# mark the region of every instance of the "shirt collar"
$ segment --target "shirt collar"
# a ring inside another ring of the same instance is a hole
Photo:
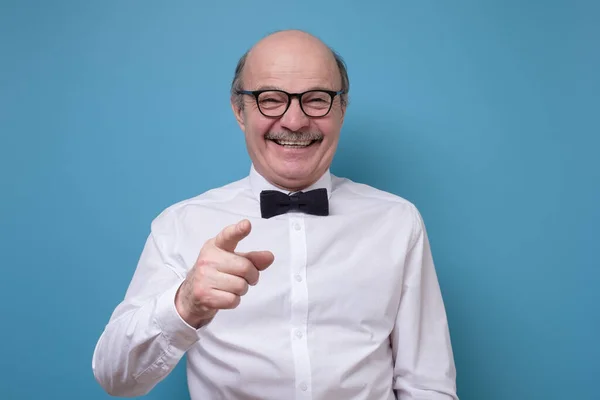
[[[292,193],[279,188],[268,181],[261,175],[256,170],[252,163],[249,176],[249,180],[252,191],[256,199],[260,201],[260,193],[264,190],[276,190],[287,194]],[[329,168],[315,183],[302,190],[304,192],[315,189],[324,188],[327,190],[328,198],[331,198],[331,174]]]

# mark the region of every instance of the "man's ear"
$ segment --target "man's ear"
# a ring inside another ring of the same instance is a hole
[[[340,111],[341,109],[340,118],[340,123],[343,124],[345,115],[346,113],[347,104],[348,103],[344,102],[341,104]]]
[[[237,121],[241,129],[245,132],[245,125],[243,107],[241,107],[239,103],[239,99],[234,96],[232,96],[230,102],[231,100],[231,104],[232,110]]]

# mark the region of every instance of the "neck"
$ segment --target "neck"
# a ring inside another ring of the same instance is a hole
[[[257,172],[267,181],[272,185],[283,191],[290,192],[295,192],[302,191],[308,188],[316,183],[320,179],[323,174],[321,174],[316,177],[309,180],[299,181],[293,181],[282,182],[281,180],[277,180],[269,178],[268,175],[263,173],[263,171],[255,166]]]
[[[314,184],[317,181],[311,182],[311,183],[298,186],[291,186],[293,187],[279,185],[278,183],[269,181],[271,184],[284,191],[291,192],[298,192],[304,190]]]
[[[328,169],[316,179],[304,180],[282,180],[270,178],[264,175],[253,164],[251,175],[251,184],[253,192],[257,199],[260,198],[261,191],[271,189],[278,190],[289,194],[301,191],[305,192],[313,188],[323,188],[327,190],[328,194],[331,194],[332,188],[332,184]]]

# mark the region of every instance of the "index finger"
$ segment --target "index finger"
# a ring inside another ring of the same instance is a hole
[[[233,224],[226,227],[216,236],[215,241],[215,246],[223,250],[230,252],[234,252],[237,244],[249,234],[251,230],[251,225],[249,220],[245,219],[235,224]]]

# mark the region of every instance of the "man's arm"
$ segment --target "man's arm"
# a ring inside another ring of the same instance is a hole
[[[394,357],[394,389],[399,400],[458,400],[456,392],[456,374],[446,314],[427,235],[421,216],[414,208],[414,226],[411,246],[406,256],[401,299],[395,326],[391,335],[391,341]]]
[[[179,315],[175,307],[175,296],[178,288],[185,278],[186,270],[182,260],[178,260],[169,249],[168,243],[175,243],[177,232],[175,222],[167,215],[162,214],[153,222],[152,229],[144,248],[134,275],[123,301],[115,310],[97,344],[93,355],[92,368],[97,381],[110,395],[131,397],[144,395],[171,372],[187,350],[198,340],[198,331],[186,323]]]
[[[116,309],[96,346],[92,364],[95,378],[107,392],[113,395],[130,397],[145,395],[159,382],[170,373],[188,349],[199,340],[199,334],[219,310],[236,308],[241,298],[248,290],[249,285],[257,285],[260,271],[268,267],[274,261],[274,255],[269,251],[253,251],[246,253],[234,253],[238,242],[250,233],[252,224],[247,220],[227,226],[215,237],[205,242],[194,265],[189,271],[177,250],[177,244],[184,242],[178,237],[177,220],[165,212],[152,223],[152,231],[146,243],[137,268],[124,300]]]

